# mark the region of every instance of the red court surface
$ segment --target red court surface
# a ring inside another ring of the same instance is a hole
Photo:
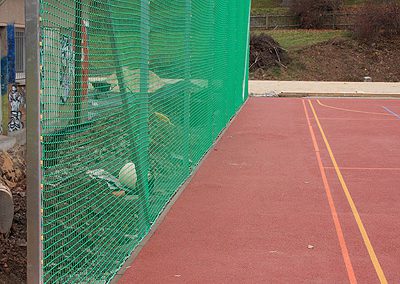
[[[368,99],[292,99],[250,98],[240,113],[196,173],[192,180],[119,282],[124,283],[400,283],[400,100]]]

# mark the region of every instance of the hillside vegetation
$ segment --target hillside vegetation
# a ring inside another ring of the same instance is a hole
[[[328,30],[275,30],[267,32],[287,53],[289,59],[288,64],[275,64],[267,68],[260,68],[250,73],[250,78],[258,80],[287,80],[310,81],[363,81],[363,77],[371,77],[373,81],[400,82],[400,58],[398,55],[400,52],[400,38],[390,39],[384,39],[372,44],[360,42],[350,37],[350,33],[344,31]],[[262,34],[259,32],[252,35]]]
[[[400,0],[395,0],[390,2],[361,4],[367,1],[359,0],[344,0],[344,10],[350,9],[358,13],[352,20],[354,25],[349,26],[349,31],[316,29],[325,27],[321,25],[299,25],[303,29],[294,29],[252,30],[252,41],[250,45],[251,52],[250,71],[250,78],[260,80],[295,80],[328,81],[363,81],[365,77],[371,77],[373,81],[400,82],[400,56],[400,4]],[[281,7],[283,0],[253,0],[253,13],[257,14],[270,13],[280,14],[289,12],[289,8]],[[299,15],[304,16],[303,11],[309,11],[306,6],[298,6],[303,8]],[[324,15],[316,13],[314,18],[318,20]],[[303,2],[309,5],[315,4],[311,0]],[[268,42],[263,46],[259,47],[259,42]]]
[[[252,0],[252,14],[256,15],[267,14],[284,14],[288,12],[288,8],[284,7],[281,5],[283,1],[281,0]],[[352,6],[357,5],[364,2],[366,0],[345,0],[344,3],[345,6]]]

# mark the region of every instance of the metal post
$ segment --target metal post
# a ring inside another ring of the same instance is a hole
[[[214,79],[214,71],[213,58],[215,50],[213,49],[212,48],[212,53],[208,60],[209,65],[212,71],[208,73],[210,74],[205,78],[207,82],[207,121],[208,129],[210,129],[210,133],[206,133],[208,134],[207,148],[211,146],[213,143],[213,135],[212,131],[213,127],[213,118],[214,112],[213,108],[214,98],[214,92],[212,84],[212,80]],[[208,12],[209,18],[211,14],[212,27],[213,26],[215,25],[214,10],[214,0],[208,0],[209,10]],[[215,47],[215,42],[214,33],[211,33],[212,37],[209,42]]]
[[[138,173],[142,182],[141,183],[143,197],[145,201],[145,211],[147,220],[149,221],[148,205],[149,199],[149,188],[148,181],[149,167],[148,169],[149,161],[149,134],[148,130],[149,124],[149,45],[150,23],[150,9],[148,0],[141,0],[140,23],[141,52],[140,75],[140,87],[138,108],[139,124],[139,133],[142,143],[141,147],[138,151],[144,151],[141,153],[139,152],[140,170]]]
[[[336,15],[337,14],[333,13],[333,29],[336,29]]]
[[[246,40],[245,57],[244,55],[245,61],[244,66],[245,70],[244,71],[244,75],[242,85],[242,98],[244,102],[247,99],[248,95],[248,85],[249,69],[250,43],[250,29],[251,9],[251,1],[249,1],[249,4],[247,8],[248,16],[247,15],[248,20],[248,24],[246,32]]]
[[[190,89],[191,83],[191,53],[190,49],[191,35],[192,11],[192,5],[191,0],[185,0],[185,14],[186,18],[185,23],[185,75],[186,89],[184,93],[184,122],[183,149],[184,153],[183,154],[185,175],[189,176],[191,167],[190,160],[190,99],[191,93]]]
[[[238,56],[237,51],[238,53],[238,46],[237,42],[238,30],[237,31],[238,24],[236,20],[237,19],[238,5],[236,1],[231,4],[231,9],[232,13],[231,16],[234,20],[231,23],[233,29],[232,40],[232,44],[235,48],[232,52],[232,58],[231,56],[232,63],[236,63],[238,60],[237,61]],[[233,75],[235,79],[235,82],[233,88],[233,93],[232,91],[233,97],[232,104],[230,110],[229,119],[233,118],[232,117],[235,113],[236,106],[239,105],[237,93],[238,93],[236,80],[238,79],[238,69],[236,64],[234,65],[233,66]]]
[[[212,51],[212,55],[210,59],[210,66],[212,66],[212,71],[210,74],[208,81],[208,85],[210,96],[211,102],[209,102],[210,106],[210,111],[209,115],[211,131],[210,136],[211,136],[210,145],[213,145],[215,135],[214,131],[215,125],[216,101],[215,97],[216,97],[215,83],[216,73],[216,65],[215,67],[216,62],[215,57],[216,59],[216,52],[214,48]],[[210,12],[212,19],[212,27],[216,27],[216,13],[215,8],[216,10],[215,0],[210,0]],[[215,29],[212,32],[212,38],[211,42],[215,48],[217,45]]]
[[[226,0],[224,3],[224,8],[226,12],[225,31],[224,31],[226,35],[224,38],[224,42],[225,46],[229,46],[232,45],[231,39],[230,34],[231,36],[231,15],[230,11],[231,9],[231,5],[229,5]],[[227,124],[229,121],[229,116],[228,112],[229,108],[229,103],[228,99],[226,95],[224,95],[224,124]],[[225,92],[231,92],[231,88],[230,87],[226,82],[228,82],[229,78],[228,77],[228,72],[224,72],[224,86]],[[232,66],[230,66],[229,62],[231,62],[231,53],[225,57],[225,65],[228,70]]]
[[[266,15],[265,24],[266,22],[266,28],[268,31],[269,27],[269,15]]]
[[[40,37],[39,0],[25,0],[26,29],[26,44],[29,48],[26,49],[26,75],[27,119],[27,209],[27,233],[28,237],[27,256],[27,279],[29,284],[37,284],[42,283],[42,257],[41,226],[41,171],[40,116]]]
[[[81,114],[82,92],[82,5],[81,0],[75,0],[75,41],[74,45],[75,57],[75,65],[74,96],[74,126],[79,127],[81,120]]]

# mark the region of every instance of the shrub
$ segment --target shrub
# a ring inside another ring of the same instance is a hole
[[[354,30],[354,34],[356,38],[367,41],[372,41],[382,37],[391,38],[400,35],[400,5],[399,1],[382,1],[377,3],[376,1],[367,1],[360,10],[356,19]]]
[[[291,13],[298,17],[300,21],[300,28],[322,28],[324,23],[324,18],[327,13],[338,11],[343,5],[343,0],[297,0],[295,1],[291,1],[289,8]]]
[[[275,66],[284,66],[290,62],[287,52],[270,36],[266,34],[263,33],[259,34],[251,35],[250,42],[250,71],[253,72],[257,71],[259,68],[265,70]]]

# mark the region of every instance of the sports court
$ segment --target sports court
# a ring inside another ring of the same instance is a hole
[[[400,283],[400,190],[400,101],[392,99],[262,98],[251,97],[201,165],[193,178],[118,283]]]

